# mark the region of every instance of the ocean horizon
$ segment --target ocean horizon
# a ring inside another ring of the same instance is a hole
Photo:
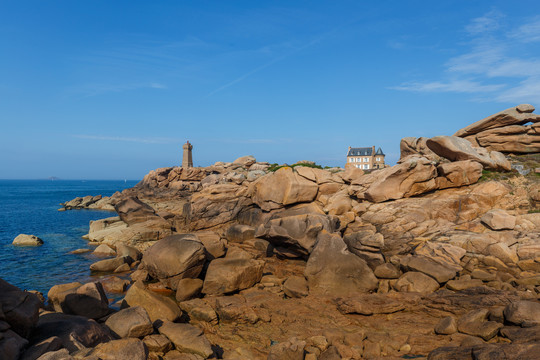
[[[79,196],[98,195],[109,196],[116,192],[134,186],[139,180],[89,180],[5,179],[0,179],[0,278],[26,290],[36,290],[46,294],[53,285],[78,281],[90,281],[92,277],[88,266],[98,258],[91,254],[70,254],[71,251],[81,248],[91,248],[86,240],[81,237],[88,233],[90,221],[117,215],[113,212],[98,210],[74,210],[59,212],[60,204]],[[36,247],[20,247],[12,245],[13,239],[20,234],[33,234],[44,240],[44,245]]]

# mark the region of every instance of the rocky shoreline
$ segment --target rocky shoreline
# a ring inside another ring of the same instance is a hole
[[[398,165],[368,173],[358,169],[322,170],[307,164],[270,171],[269,166],[248,155],[229,163],[219,162],[205,168],[168,167],[150,171],[138,185],[108,197],[82,197],[64,203],[60,211],[84,208],[115,211],[117,216],[89,223],[88,244],[99,245],[92,251],[105,258],[91,265],[90,270],[101,278],[97,282],[60,284],[51,288],[46,299],[0,280],[0,359],[304,359],[309,360],[401,358],[452,359],[537,359],[540,352],[540,179],[534,170],[540,166],[540,149],[537,145],[536,125],[540,120],[533,107],[525,104],[498,113],[458,131],[454,136],[402,139]],[[112,293],[122,294],[122,300],[115,304],[108,302]]]

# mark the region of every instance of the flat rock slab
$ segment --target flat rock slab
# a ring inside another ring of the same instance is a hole
[[[363,294],[345,299],[337,299],[336,304],[339,311],[344,314],[351,314],[351,313],[363,315],[384,314],[393,313],[404,310],[410,307],[414,299],[419,299],[421,296],[393,296],[390,294]]]
[[[161,334],[164,335],[173,342],[177,350],[187,353],[195,354],[207,358],[213,354],[213,351],[210,343],[207,338],[203,334],[202,330],[189,324],[179,323],[174,323],[169,321],[165,321],[162,326],[158,329]]]

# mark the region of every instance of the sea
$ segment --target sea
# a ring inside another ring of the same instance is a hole
[[[91,254],[70,254],[71,251],[82,248],[93,248],[82,236],[88,233],[90,221],[116,216],[114,212],[95,210],[71,210],[59,212],[60,204],[79,196],[96,195],[109,196],[116,192],[133,186],[139,181],[119,180],[0,180],[0,278],[22,289],[39,291],[46,294],[53,285],[78,281],[87,282],[95,278],[90,274],[89,265],[100,259]],[[38,236],[45,242],[41,247],[21,247],[12,245],[13,239],[20,234],[29,234]]]

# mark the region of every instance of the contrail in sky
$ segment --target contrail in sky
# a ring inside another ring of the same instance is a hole
[[[339,29],[347,25],[347,24],[335,28],[323,34],[315,39],[300,47],[295,49],[288,53],[278,57],[250,71],[226,84],[214,90],[206,96],[209,97],[230,87],[244,80],[250,76],[280,61],[316,44],[325,38]]]

